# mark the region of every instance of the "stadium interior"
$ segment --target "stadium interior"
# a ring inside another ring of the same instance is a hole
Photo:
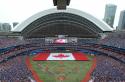
[[[84,16],[79,14],[73,13],[73,9],[65,8],[70,4],[70,0],[63,0],[67,2],[57,2],[62,0],[53,0],[55,6],[57,6],[57,9],[52,9],[44,12],[48,12],[47,14],[42,15],[39,13],[33,16],[25,21],[21,24],[17,25],[11,32],[7,33],[0,33],[0,82],[125,82],[125,31],[114,31],[107,25],[101,21],[97,21],[94,17],[86,18],[91,15],[87,15],[83,12]],[[50,56],[54,57],[53,60]],[[71,56],[73,58],[67,58]],[[52,11],[51,13],[48,11]]]

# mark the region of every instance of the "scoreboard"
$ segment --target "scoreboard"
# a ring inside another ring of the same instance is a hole
[[[61,44],[68,43],[77,43],[77,38],[75,37],[68,37],[64,38],[52,37],[49,37],[45,38],[45,43],[57,43]]]

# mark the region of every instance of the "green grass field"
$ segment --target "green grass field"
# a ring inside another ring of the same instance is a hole
[[[83,81],[83,79],[88,71],[89,71],[92,65],[92,61],[93,57],[89,56],[87,57],[91,60],[87,61],[33,61],[31,56],[30,58],[30,61],[32,65],[32,67],[36,72],[38,74],[39,78],[45,82],[81,82],[82,79]]]

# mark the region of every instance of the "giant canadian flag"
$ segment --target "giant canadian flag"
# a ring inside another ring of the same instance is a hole
[[[34,57],[33,60],[36,61],[40,61],[53,60],[85,60],[83,61],[88,60],[87,56],[83,53],[40,53]]]

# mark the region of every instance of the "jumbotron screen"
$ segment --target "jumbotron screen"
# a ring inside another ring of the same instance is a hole
[[[55,38],[54,43],[58,43],[63,44],[64,43],[68,43],[68,40],[66,39],[56,39]]]

